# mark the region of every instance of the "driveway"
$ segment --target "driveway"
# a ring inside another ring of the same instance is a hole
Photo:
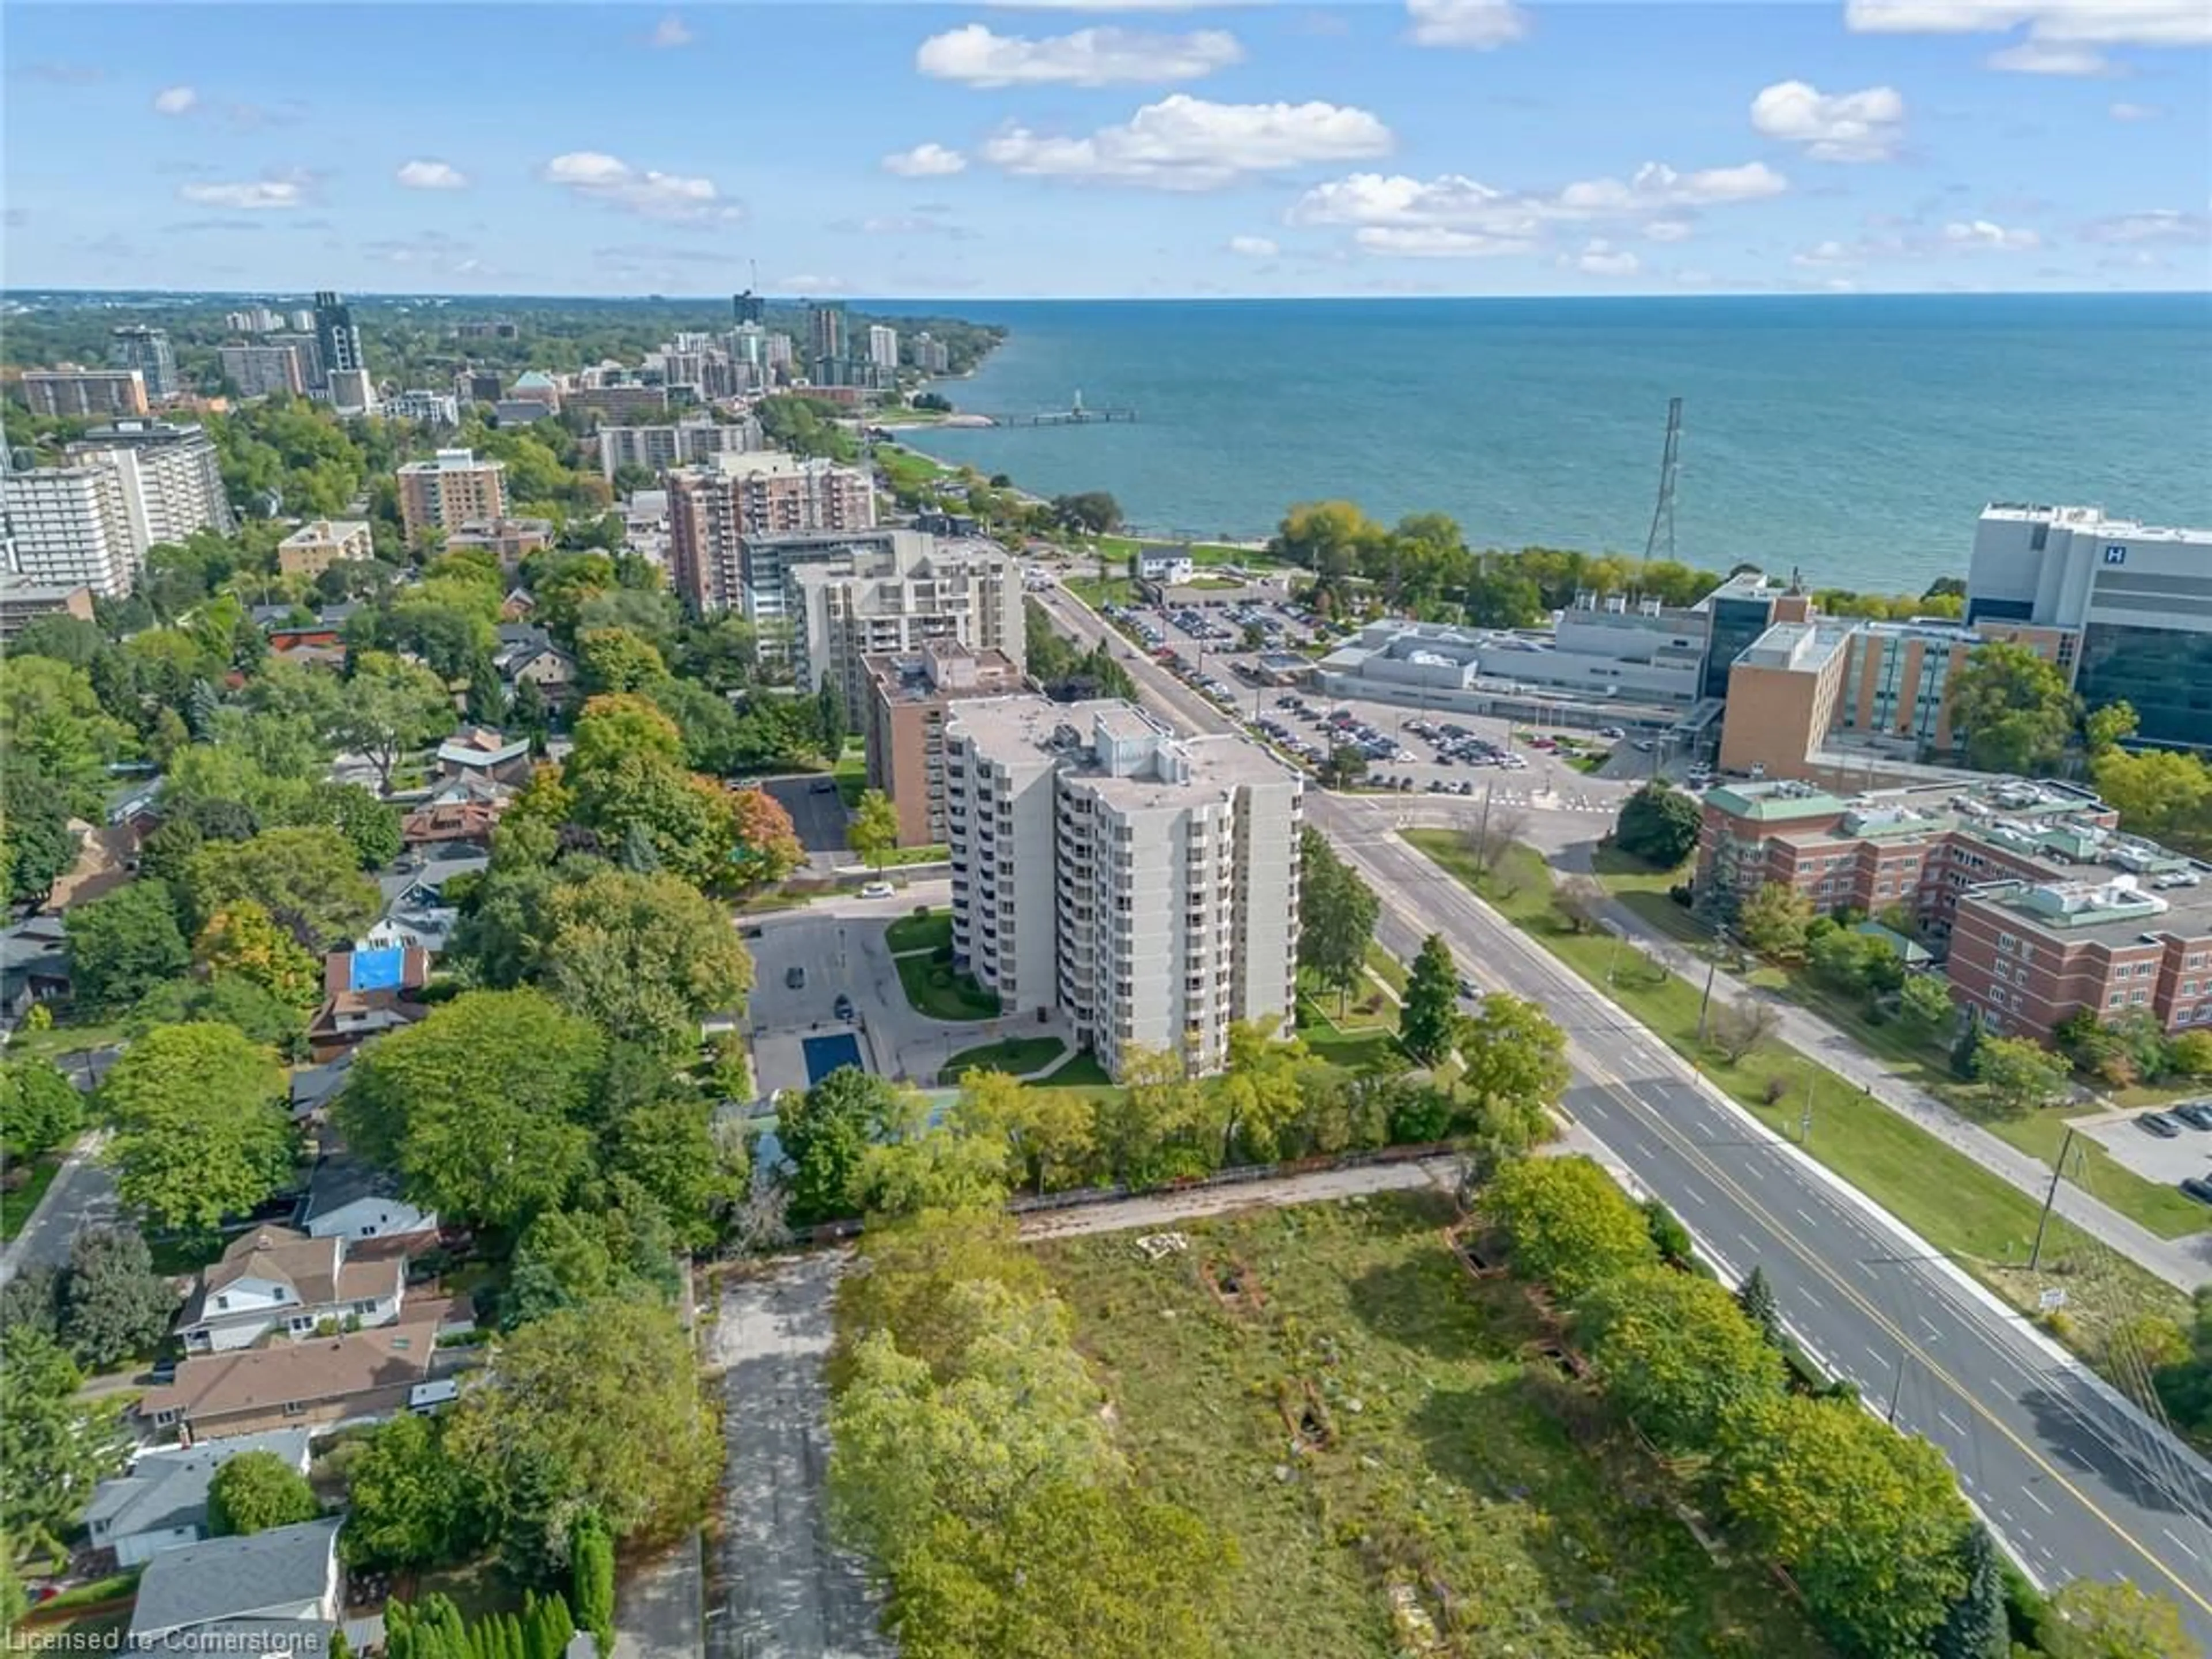
[[[2180,1135],[2172,1139],[2158,1138],[2141,1127],[2136,1120],[2145,1114],[2136,1111],[2115,1111],[2071,1120],[2073,1127],[2097,1140],[2118,1161],[2136,1174],[2160,1184],[2173,1185],[2187,1176],[2212,1180],[2212,1133],[2183,1126]],[[2212,1211],[2207,1211],[2208,1225],[2212,1225]]]
[[[66,1266],[76,1235],[81,1227],[113,1224],[119,1216],[114,1178],[98,1157],[106,1138],[104,1130],[84,1136],[66,1158],[39,1204],[15,1239],[9,1241],[0,1258],[0,1284],[27,1266]]]
[[[726,1467],[721,1534],[723,1601],[708,1615],[708,1659],[890,1659],[895,1650],[876,1631],[877,1607],[860,1560],[830,1542],[826,1504],[828,1395],[823,1369],[832,1336],[831,1306],[843,1255],[823,1253],[767,1263],[757,1275],[728,1282],[711,1336],[713,1360],[724,1370]]]
[[[917,884],[889,900],[845,899],[757,918],[747,926],[758,931],[746,940],[756,959],[756,985],[747,1006],[757,1087],[763,1097],[807,1085],[801,1043],[809,1036],[849,1030],[859,1039],[866,1063],[880,1075],[933,1085],[944,1063],[956,1053],[1011,1035],[1069,1036],[1063,1024],[1040,1024],[1032,1014],[967,1022],[940,1021],[921,1015],[908,1003],[884,936],[890,924],[924,903],[941,908],[949,898],[949,882],[939,880]],[[852,997],[855,1015],[849,1024],[835,1018],[835,1001],[840,992]],[[804,974],[803,985],[787,982],[794,968]]]
[[[787,811],[804,848],[811,854],[846,851],[847,812],[831,780],[827,774],[812,774],[765,779],[759,786]]]

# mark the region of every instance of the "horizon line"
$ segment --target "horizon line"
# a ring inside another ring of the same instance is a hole
[[[829,293],[757,294],[765,301],[784,304],[893,302],[902,304],[1253,304],[1332,302],[1597,302],[1736,300],[2080,300],[2212,299],[2212,285],[2202,288],[2117,289],[1962,289],[1777,290],[1770,289],[1523,294],[1384,293],[1117,295],[1034,295]],[[480,301],[525,300],[624,304],[726,304],[732,295],[726,292],[602,294],[479,290],[471,292],[347,289],[341,292],[355,299]],[[310,295],[319,290],[276,289],[100,288],[10,284],[0,292],[0,306],[24,306],[25,296],[195,300],[276,298]]]

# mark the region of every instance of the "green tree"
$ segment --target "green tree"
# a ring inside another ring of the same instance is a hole
[[[888,795],[878,789],[863,790],[852,813],[847,833],[848,842],[854,853],[878,872],[897,844],[899,833],[896,810]]]
[[[86,672],[46,658],[11,654],[0,665],[0,754],[31,763],[54,787],[72,814],[96,819],[108,781],[107,765],[131,750],[131,733],[103,709]]]
[[[1112,495],[1101,490],[1055,496],[1050,505],[1054,517],[1063,528],[1081,533],[1102,535],[1117,532],[1123,521],[1121,507]]]
[[[214,1536],[245,1535],[316,1519],[321,1507],[306,1478],[276,1452],[246,1451],[227,1460],[215,1471],[208,1492],[209,1527]]]
[[[1320,832],[1308,826],[1301,831],[1301,866],[1299,906],[1299,962],[1322,986],[1337,990],[1340,1004],[1364,974],[1366,951],[1380,913],[1379,899],[1356,872],[1338,857],[1333,847]]]
[[[2027,647],[1994,641],[1975,647],[1951,679],[1951,727],[1976,769],[2008,773],[2029,773],[2057,759],[2076,723],[2078,703],[2059,668]]]
[[[1898,1012],[1901,1021],[1923,1037],[1940,1037],[1948,1033],[1957,1017],[1956,1006],[1946,981],[1929,974],[1916,974],[1907,977],[1898,991]]]
[[[1486,994],[1475,1012],[1459,1020],[1455,1040],[1466,1066],[1458,1086],[1470,1097],[1498,1109],[1508,1118],[1534,1124],[1559,1098],[1568,1081],[1565,1033],[1538,1003],[1500,993]]]
[[[367,928],[381,906],[377,884],[361,872],[352,844],[337,830],[326,828],[271,829],[243,842],[210,842],[188,860],[186,883],[194,916],[204,919],[243,899],[257,902],[311,953],[328,950],[350,939]]]
[[[2081,720],[2083,747],[2092,762],[2114,750],[2123,739],[2135,732],[2140,721],[2136,712],[2130,703],[2124,700],[2086,711]]]
[[[474,1545],[479,1523],[477,1498],[463,1468],[445,1454],[441,1419],[403,1413],[376,1428],[347,1470],[347,1516],[340,1540],[341,1553],[349,1565],[373,1571],[439,1565],[455,1560]]]
[[[82,1120],[82,1099],[77,1091],[52,1063],[42,1059],[28,1057],[0,1064],[0,1139],[18,1159],[29,1158],[58,1146],[74,1136]]]
[[[128,1358],[151,1353],[165,1337],[179,1310],[178,1299],[167,1280],[155,1272],[146,1241],[135,1229],[106,1226],[82,1227],[72,1241],[69,1269],[62,1291],[59,1333],[80,1361],[96,1372],[107,1370]]]
[[[1725,1507],[1747,1540],[1790,1571],[1825,1633],[1844,1653],[1875,1656],[1923,1652],[1967,1586],[1959,1546],[1972,1520],[1942,1453],[1923,1440],[1899,1434],[1849,1400],[1786,1395],[1753,1402],[1724,1425],[1717,1466]]]
[[[1480,1211],[1508,1240],[1516,1270],[1527,1278],[1544,1283],[1569,1300],[1634,1269],[1655,1265],[1657,1257],[1643,1213],[1597,1165],[1583,1157],[1517,1159],[1501,1169],[1480,1199]]]
[[[1620,850],[1657,869],[1671,870],[1680,865],[1696,848],[1703,818],[1697,800],[1656,778],[1638,789],[1622,805],[1614,832],[1614,842]]]
[[[74,995],[80,1003],[94,1009],[117,1009],[137,1000],[155,984],[185,973],[191,959],[167,889],[157,882],[141,881],[127,884],[66,913],[64,921]]]
[[[15,1548],[44,1551],[61,1559],[63,1537],[76,1526],[98,1480],[122,1466],[126,1442],[119,1431],[116,1401],[82,1401],[76,1396],[83,1377],[55,1339],[27,1324],[11,1324],[0,1331],[0,1465],[9,1474],[0,1484],[0,1537]]]
[[[551,890],[546,902],[548,988],[556,1000],[616,1035],[674,1052],[696,1049],[703,1017],[738,1008],[752,981],[752,960],[724,910],[678,877],[611,870]]]
[[[57,881],[76,864],[80,837],[70,827],[70,808],[64,794],[32,760],[9,756],[0,775],[0,879],[4,879],[6,901],[16,903],[42,902]]]
[[[427,1019],[371,1044],[356,1061],[337,1115],[349,1146],[401,1176],[410,1198],[443,1212],[511,1228],[565,1199],[588,1170],[592,1144],[593,1091],[605,1061],[605,1038],[595,1026],[534,990],[470,992],[435,1008]]]
[[[1737,1299],[1741,1310],[1770,1344],[1780,1348],[1786,1337],[1775,1294],[1762,1267],[1754,1266],[1738,1288]]]
[[[1930,1659],[2007,1659],[2013,1651],[2004,1600],[2003,1579],[1996,1545],[1986,1527],[1977,1522],[1971,1524],[1960,1547],[1964,1588],[1936,1633],[1929,1649]]]
[[[837,686],[826,671],[823,675],[815,699],[815,714],[821,754],[833,763],[842,756],[850,722]]]
[[[511,1557],[542,1569],[558,1554],[566,1518],[586,1508],[598,1511],[617,1540],[671,1539],[704,1517],[722,1462],[719,1435],[702,1399],[690,1340],[671,1310],[657,1302],[617,1298],[550,1315],[513,1333],[496,1346],[488,1370],[455,1407],[445,1429],[448,1449],[482,1486]]]
[[[131,1009],[125,1021],[125,1032],[135,1041],[159,1026],[197,1023],[219,1023],[234,1027],[255,1044],[273,1049],[281,1058],[295,1060],[305,1058],[306,1011],[279,1001],[261,987],[234,976],[218,980],[173,980],[155,987]]]
[[[2130,1583],[2077,1579],[2063,1587],[2051,1599],[2040,1632],[2042,1650],[2047,1659],[2188,1659],[2199,1651],[2172,1602],[2148,1594]]]
[[[895,1121],[860,1151],[845,1199],[848,1209],[872,1217],[900,1217],[935,1211],[995,1208],[1006,1201],[1011,1156],[1007,1146],[995,1138],[971,1136],[951,1126],[931,1125],[921,1098],[907,1091],[894,1103]]]
[[[1432,1065],[1443,1057],[1454,1039],[1458,976],[1455,961],[1441,935],[1432,933],[1424,941],[1409,972],[1401,1019],[1401,1036],[1408,1050],[1419,1060]]]
[[[660,653],[648,639],[625,627],[603,627],[579,632],[577,643],[580,688],[589,695],[646,691],[668,677],[668,670]]]
[[[1952,1074],[1961,1080],[1972,1080],[1978,1075],[1978,1052],[1984,1037],[1983,1027],[1970,1006],[1958,1036],[1952,1047],[1949,1063]]]
[[[320,999],[322,976],[319,965],[297,942],[290,933],[278,927],[265,908],[251,899],[238,900],[215,913],[195,943],[195,957],[214,981],[233,976],[255,986],[287,1006],[306,1009]]]
[[[2212,854],[2212,769],[2201,757],[2172,750],[2112,750],[2095,755],[2090,770],[2099,793],[2121,816],[2123,826],[2129,830],[2198,854]]]
[[[1722,1285],[1692,1273],[1662,1267],[1632,1271],[1595,1285],[1577,1304],[1577,1325],[1608,1395],[1662,1446],[1682,1452],[1703,1451],[1714,1444],[1721,1423],[1752,1402],[1778,1397],[1786,1382],[1783,1358]]]
[[[116,1169],[118,1196],[159,1227],[212,1236],[225,1217],[246,1213],[273,1191],[289,1170],[292,1149],[290,1127],[283,1109],[284,1078],[272,1054],[230,1025],[204,1023],[157,1028],[126,1048],[100,1087],[100,1099],[116,1130],[105,1155]]]
[[[742,1143],[726,1148],[713,1133],[713,1107],[704,1097],[672,1093],[629,1108],[615,1122],[611,1134],[611,1168],[632,1178],[662,1206],[676,1235],[687,1250],[703,1250],[714,1242],[721,1213],[742,1198],[747,1175]]]
[[[1814,918],[1812,901],[1789,883],[1769,882],[1762,884],[1741,907],[1735,929],[1749,950],[1771,959],[1786,962],[1802,960],[1807,949],[1807,930]]]
[[[1086,1097],[1070,1090],[1024,1088],[1018,1079],[998,1071],[971,1070],[960,1079],[960,1093],[951,1118],[959,1133],[981,1140],[994,1138],[1004,1144],[1023,1184],[1041,1194],[1049,1187],[1074,1185],[1088,1170],[1094,1145],[1091,1103]]]
[[[594,1634],[601,1655],[612,1653],[615,1596],[613,1540],[602,1517],[588,1510],[579,1516],[571,1534],[572,1595],[580,1626]]]
[[[398,761],[452,729],[456,714],[451,693],[438,673],[382,651],[361,653],[349,681],[334,737],[349,749],[366,756],[375,767],[381,789],[388,794]]]
[[[791,1183],[791,1209],[794,1220],[808,1224],[851,1213],[852,1197],[866,1150],[884,1132],[905,1121],[900,1091],[890,1082],[854,1066],[836,1069],[803,1093],[790,1091],[778,1099],[778,1133],[784,1152],[795,1167]]]
[[[2066,1086],[2064,1068],[2048,1050],[2029,1039],[1990,1036],[1983,1037],[1974,1058],[1976,1076],[1983,1085],[1993,1109],[2002,1117],[2021,1117],[2063,1100]]]

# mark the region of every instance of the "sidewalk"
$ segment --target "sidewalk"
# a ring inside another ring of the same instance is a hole
[[[1894,1075],[1830,1022],[1792,1003],[1754,988],[1725,971],[1715,974],[1712,994],[1717,1003],[1751,993],[1778,1012],[1778,1037],[1862,1089],[1875,1100],[1972,1159],[1975,1163],[2041,1204],[2051,1187],[2051,1167],[1966,1119],[1931,1095]],[[2171,1240],[2161,1237],[2077,1187],[2061,1181],[2053,1211],[2117,1252],[2185,1291],[2212,1283],[2212,1232]],[[1656,959],[1671,963],[1681,941],[1652,927],[1628,908],[1609,899],[1603,907],[1607,921],[1632,942],[1663,946]],[[1591,842],[1565,848],[1557,861],[1572,874],[1591,873]]]

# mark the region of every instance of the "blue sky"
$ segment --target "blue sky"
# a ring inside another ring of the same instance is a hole
[[[2212,8],[2203,0],[1816,0],[1768,4],[1418,0],[1328,5],[1109,3],[586,5],[70,3],[5,8],[5,276],[9,285],[383,292],[717,293],[744,286],[750,261],[769,292],[988,297],[2182,289],[2212,287]]]

